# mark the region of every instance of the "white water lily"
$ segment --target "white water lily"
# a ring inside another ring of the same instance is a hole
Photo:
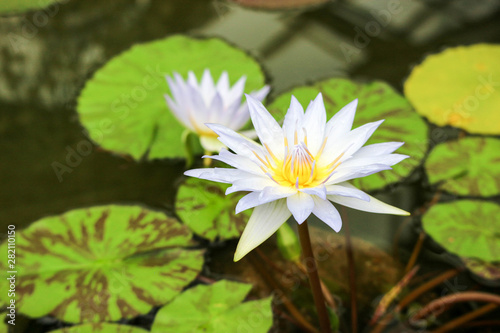
[[[215,85],[210,72],[207,68],[199,83],[193,71],[188,72],[188,77],[185,82],[179,74],[174,72],[173,77],[165,76],[173,97],[165,95],[166,102],[175,116],[185,127],[194,132],[200,137],[200,143],[207,152],[216,152],[225,147],[217,138],[217,134],[205,125],[205,123],[215,123],[223,125],[236,131],[242,128],[250,118],[247,105],[241,101],[247,77],[242,77],[230,88],[228,73],[224,71]],[[249,94],[261,102],[270,90],[269,86],[266,86],[255,92]]]
[[[234,258],[236,262],[268,238],[292,215],[299,224],[303,223],[312,213],[337,232],[341,229],[342,221],[339,213],[330,201],[362,211],[399,215],[409,215],[408,212],[384,203],[356,188],[347,181],[388,169],[409,156],[392,153],[404,143],[398,142],[390,142],[373,144],[362,147],[383,121],[372,122],[351,130],[357,105],[357,99],[344,107],[327,122],[325,109],[321,93],[310,104],[305,113],[299,102],[292,96],[291,104],[281,127],[260,102],[247,95],[250,115],[261,144],[257,143],[242,135],[224,126],[217,124],[206,125],[219,135],[219,140],[235,153],[222,149],[219,155],[210,158],[226,163],[235,168],[209,168],[189,170],[185,175],[233,185],[227,189],[226,194],[238,191],[250,191],[236,205],[236,213],[255,207],[246,227],[240,239]]]

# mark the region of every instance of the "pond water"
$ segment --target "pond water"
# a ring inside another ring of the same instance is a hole
[[[204,36],[219,36],[240,47],[261,60],[274,89],[271,97],[294,86],[332,76],[348,77],[360,80],[385,80],[401,93],[403,83],[413,66],[421,62],[427,55],[455,45],[500,42],[500,14],[498,1],[433,1],[401,0],[392,14],[388,11],[395,1],[371,1],[357,0],[331,1],[320,7],[285,11],[261,11],[246,9],[230,2],[199,0],[168,1],[160,0],[117,0],[112,2],[93,0],[71,0],[44,11],[0,17],[0,145],[2,153],[0,176],[0,233],[4,234],[8,224],[16,224],[18,231],[44,216],[59,214],[74,208],[111,203],[138,203],[173,213],[174,199],[185,165],[183,160],[160,160],[139,162],[104,151],[89,141],[75,111],[77,97],[86,80],[112,57],[136,44],[158,39],[174,33],[186,33]],[[373,243],[386,250],[390,250],[397,230],[404,219],[399,217],[377,216],[348,211],[353,235]],[[421,178],[423,172],[418,168],[404,184],[376,194],[382,200],[411,211],[430,199],[431,193],[426,185],[415,181]],[[60,163],[70,166],[66,173],[58,173],[53,163]],[[400,241],[412,244],[416,236],[408,232]],[[458,133],[450,129],[451,137]]]

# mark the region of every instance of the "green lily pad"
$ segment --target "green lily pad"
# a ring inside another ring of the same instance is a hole
[[[157,314],[151,330],[152,333],[174,332],[179,333],[204,332],[209,333],[242,332],[263,333],[268,332],[272,325],[271,297],[261,300],[241,303],[251,289],[251,285],[222,280],[209,286],[199,285],[182,293],[171,302],[159,310]]]
[[[149,331],[140,328],[127,325],[123,325],[103,323],[95,323],[91,324],[87,324],[64,328],[53,331],[50,333],[145,333]]]
[[[7,14],[15,13],[19,13],[31,10],[41,9],[49,6],[49,5],[62,3],[63,4],[68,2],[68,0],[19,0],[11,1],[5,0],[0,2],[0,14],[6,13]]]
[[[0,333],[8,333],[8,324],[6,323],[2,320],[0,323]],[[2,316],[5,316],[6,314],[7,313],[2,313]],[[11,320],[9,319],[11,318],[7,319],[7,320]]]
[[[132,156],[136,160],[146,155],[148,159],[185,157],[185,150],[181,135],[185,129],[176,119],[165,102],[164,95],[170,92],[164,75],[172,75],[174,71],[186,78],[188,72],[193,71],[200,79],[204,69],[210,69],[212,76],[218,78],[223,71],[227,71],[232,85],[243,75],[247,76],[246,91],[252,91],[262,88],[265,78],[259,64],[245,52],[234,47],[219,39],[197,39],[181,35],[175,35],[165,39],[135,46],[111,60],[90,79],[79,96],[77,109],[81,122],[93,140],[107,150]]]
[[[404,86],[405,94],[418,113],[428,118],[430,122],[434,123],[440,126],[449,125],[461,128],[471,133],[490,134],[500,134],[500,114],[497,109],[500,102],[500,61],[500,45],[477,44],[477,45],[449,48],[438,54],[428,56],[423,63],[413,69]]]
[[[471,137],[467,137],[455,141],[447,142],[440,144],[433,149],[425,163],[425,167],[429,180],[430,184],[439,184],[439,189],[458,195],[471,196],[491,196],[500,194],[500,140],[492,138]]]
[[[410,155],[409,158],[394,166],[392,170],[382,172],[352,181],[355,186],[367,191],[380,189],[390,184],[398,182],[411,174],[415,167],[419,165],[428,148],[427,136],[428,128],[424,121],[415,113],[406,99],[393,90],[390,86],[385,83],[377,81],[366,84],[357,83],[347,79],[339,78],[334,78],[316,83],[310,86],[304,86],[296,88],[279,96],[270,106],[269,110],[277,120],[282,121],[290,104],[291,95],[295,96],[305,108],[321,91],[324,100],[327,113],[327,119],[329,119],[344,106],[358,97],[359,102],[354,122],[353,128],[369,122],[385,119],[384,123],[377,129],[367,144],[391,141],[406,142],[403,146],[397,150],[397,153]]]
[[[187,250],[185,247],[193,245],[191,231],[175,219],[167,217],[163,213],[151,211],[137,206],[119,206],[111,205],[72,210],[62,215],[43,218],[16,234],[16,310],[31,317],[51,315],[67,322],[91,322],[112,321],[136,316],[147,312],[154,306],[168,302],[196,277],[203,265],[203,250]],[[0,267],[4,280],[7,269],[6,261],[1,261]],[[7,241],[0,246],[1,253],[7,253]],[[0,298],[5,302],[8,293],[1,293]]]
[[[500,282],[500,262],[492,263],[486,262],[479,260],[471,258],[462,258],[462,260],[466,266],[468,270],[469,270],[474,274],[484,280],[488,281],[489,284],[493,283],[497,285],[497,287]]]
[[[249,212],[245,211],[235,214],[235,208],[238,202],[243,196],[241,193],[233,193],[226,196],[225,191],[231,185],[202,180],[195,178],[189,178],[180,187],[176,199],[175,205],[176,213],[185,224],[195,233],[212,241],[218,239],[222,240],[240,237],[250,216]]]
[[[431,237],[448,251],[461,257],[474,258],[488,262],[500,261],[500,206],[495,203],[469,200],[462,200],[449,203],[437,204],[431,207],[422,218],[423,226],[425,230]]]

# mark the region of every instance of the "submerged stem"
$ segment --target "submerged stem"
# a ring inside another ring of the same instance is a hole
[[[345,209],[342,209],[343,214],[342,218],[344,222],[344,230],[345,234],[346,250],[347,259],[349,271],[349,288],[350,292],[351,312],[351,333],[357,333],[357,303],[356,294],[357,296],[356,279],[355,266],[353,253],[353,249],[351,240],[348,220],[345,213]]]
[[[306,219],[303,223],[298,225],[298,229],[304,260],[307,260],[308,265],[306,265],[309,277],[309,280],[320,323],[320,331],[323,333],[329,333],[331,332],[329,316],[327,310],[325,303],[324,296],[322,292],[318,271],[311,244],[307,221]]]

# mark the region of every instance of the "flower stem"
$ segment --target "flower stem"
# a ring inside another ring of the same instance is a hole
[[[204,167],[210,167],[212,162],[212,159],[210,158],[205,158],[204,160],[203,158],[203,163]],[[205,151],[205,155],[210,156],[212,155],[211,152],[207,151]]]
[[[346,246],[346,251],[349,273],[349,288],[350,292],[351,312],[351,333],[357,333],[357,301],[356,297],[357,293],[356,282],[355,265],[354,260],[352,243],[350,235],[349,223],[344,210],[343,209],[344,230]]]
[[[468,313],[445,324],[432,332],[433,333],[443,333],[451,331],[456,329],[460,327],[465,323],[469,322],[474,319],[495,309],[498,308],[498,304],[490,303],[482,307]]]
[[[309,280],[312,292],[320,323],[320,331],[323,333],[329,333],[331,332],[329,316],[327,310],[324,299],[315,258],[312,249],[307,221],[306,219],[303,223],[298,225],[299,237],[304,259],[307,261]]]

